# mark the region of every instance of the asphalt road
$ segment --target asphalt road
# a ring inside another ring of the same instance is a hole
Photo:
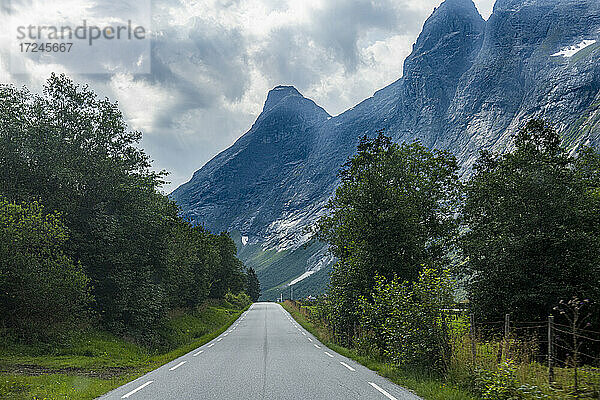
[[[371,400],[419,400],[417,396],[385,379],[368,369],[344,357],[325,347],[293,320],[291,316],[279,305],[274,303],[256,303],[245,313],[223,334],[211,342],[107,394],[99,399],[150,399],[154,400],[177,399],[195,399],[199,400],[220,399],[233,400],[237,399],[310,400],[354,399]]]

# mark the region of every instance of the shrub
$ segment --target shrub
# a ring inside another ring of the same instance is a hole
[[[63,247],[67,238],[66,230],[57,214],[44,215],[42,206],[37,203],[18,205],[10,203],[0,197],[0,323],[17,335],[31,339],[43,339],[52,333],[61,333],[86,317],[89,304],[92,299],[89,293],[88,280],[81,267],[63,253]]]
[[[516,377],[516,366],[511,362],[505,362],[495,371],[491,371],[483,369],[476,370],[476,384],[482,400],[525,400],[544,399],[548,398],[537,386],[529,385],[520,385]]]
[[[371,302],[361,298],[361,319],[365,328],[374,333],[388,358],[398,365],[416,366],[442,373],[447,370],[450,353],[450,342],[448,324],[445,311],[452,303],[452,282],[447,271],[425,268],[421,272],[417,281],[412,283],[402,282],[397,279],[387,282],[378,276]]]
[[[250,298],[246,293],[242,292],[237,295],[235,295],[229,291],[225,295],[225,301],[229,303],[235,307],[239,309],[242,309],[246,307],[251,304],[252,304],[252,300]]]

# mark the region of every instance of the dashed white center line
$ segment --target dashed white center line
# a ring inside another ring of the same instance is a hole
[[[327,352],[324,352],[326,355],[332,358],[335,357],[333,355]]]
[[[351,371],[355,371],[355,369],[349,365],[344,362],[340,362],[341,366],[342,365]]]
[[[206,347],[210,348],[214,346],[215,344],[216,343],[212,343],[210,344]]]
[[[221,337],[217,339],[217,343],[218,342],[222,341],[223,338]]]
[[[370,382],[368,382],[371,386],[387,397],[388,399],[393,400],[397,400],[396,398],[380,387],[374,383]]]
[[[301,330],[302,335],[306,336],[306,333],[302,331]]]
[[[180,367],[186,363],[186,361],[183,361],[178,364],[174,366],[169,369],[171,371],[173,371]]]
[[[314,341],[310,338],[307,339],[311,342]]]
[[[225,333],[223,336],[225,337],[228,336],[229,333]]]
[[[313,345],[318,349],[322,348],[316,344]]]
[[[153,381],[149,381],[142,385],[130,392],[121,397],[123,399],[129,398],[132,395],[141,390],[152,383],[153,383]]]
[[[203,353],[205,351],[201,350],[200,351],[194,354],[193,356],[195,357]]]

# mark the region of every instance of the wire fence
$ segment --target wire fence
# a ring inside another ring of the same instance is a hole
[[[473,315],[469,315],[469,334],[457,347],[459,352],[468,353],[474,367],[492,369],[505,361],[521,365],[537,365],[541,368],[529,368],[530,372],[536,370],[537,380],[548,385],[568,392],[575,399],[600,399],[600,332],[579,326],[575,323],[569,324],[557,323],[552,315],[546,321],[513,321],[508,313],[503,321],[477,321]]]
[[[550,387],[558,392],[569,394],[558,398],[591,399],[600,399],[600,332],[573,324],[569,325],[561,319],[557,322],[551,315],[546,321],[515,321],[506,313],[504,320],[492,321],[479,321],[465,309],[446,310],[449,324],[455,326],[452,342],[453,356],[458,363],[471,365],[469,368],[495,370],[504,363],[508,362],[519,366],[522,380],[540,386]],[[325,316],[317,314],[309,304],[293,301],[291,303],[309,320],[317,320],[331,331],[331,341],[344,346],[351,345],[352,339],[361,337],[361,326],[356,326],[353,333],[335,334],[335,324],[330,324]]]

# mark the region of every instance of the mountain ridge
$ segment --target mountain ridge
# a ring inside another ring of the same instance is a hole
[[[273,299],[295,279],[312,272],[295,286],[297,294],[314,294],[317,290],[311,282],[324,277],[316,272],[332,264],[323,244],[313,242],[305,229],[324,213],[324,206],[339,183],[337,173],[341,165],[355,150],[358,138],[383,129],[397,142],[418,140],[431,149],[449,150],[458,157],[464,176],[468,175],[479,150],[507,151],[512,147],[511,135],[530,118],[543,117],[556,122],[565,143],[575,152],[581,145],[598,143],[600,135],[600,3],[595,0],[499,0],[487,22],[482,18],[472,0],[446,0],[428,18],[407,59],[402,77],[345,112],[333,117],[291,86],[278,86],[269,92],[263,111],[250,130],[231,147],[220,154],[195,174],[191,181],[178,188],[172,195],[187,216],[209,228],[235,232],[239,235],[238,246],[242,259],[269,283],[265,298]],[[575,45],[576,52],[569,57],[555,55]],[[268,144],[255,138],[274,138]],[[586,48],[576,50],[583,40]],[[249,152],[264,157],[248,157]],[[246,245],[241,242],[242,236],[248,238]],[[285,260],[289,260],[289,269],[285,269]]]

